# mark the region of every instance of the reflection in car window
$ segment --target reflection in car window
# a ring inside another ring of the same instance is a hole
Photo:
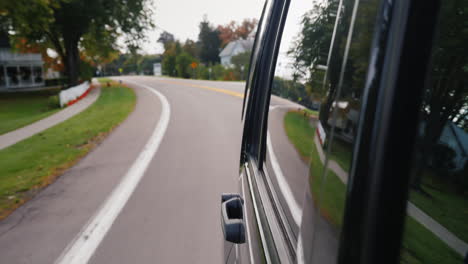
[[[322,89],[316,92],[321,92],[319,114],[314,124],[310,151],[309,188],[305,197],[303,223],[313,223],[313,226],[302,225],[301,230],[303,248],[313,248],[300,256],[308,263],[336,263],[338,248],[338,241],[343,219],[348,175],[351,165],[353,147],[361,104],[361,97],[367,72],[373,30],[379,5],[379,1],[343,1],[342,6],[338,6],[339,2],[333,0],[330,5],[326,6],[319,11],[322,17],[338,17],[338,21],[328,65],[322,67],[312,64],[311,69],[326,69],[326,79]],[[318,19],[311,23],[311,28],[331,27],[331,21],[322,21]],[[309,32],[304,30],[302,34],[301,44],[305,44],[316,31]],[[321,56],[314,61],[323,61]],[[314,74],[308,77],[314,80]]]
[[[299,73],[298,68],[293,66],[297,63],[295,54],[298,37],[315,6],[312,1],[295,1],[290,5],[282,36],[273,83],[271,88],[272,92],[268,121],[266,168],[280,205],[283,210],[283,220],[296,240],[300,225],[302,214],[301,206],[307,179],[308,163],[310,159],[309,154],[314,131],[313,127],[317,119],[320,98],[320,94],[311,94],[312,83]],[[328,52],[329,42],[324,38],[322,46],[323,50],[317,51],[325,56]],[[320,79],[312,85],[321,85]],[[323,78],[323,72],[319,78]]]
[[[438,28],[438,33],[433,50],[433,62],[429,72],[428,84],[425,88],[419,124],[419,131],[415,147],[405,228],[401,253],[401,263],[467,263],[468,241],[468,203],[467,199],[468,191],[468,52],[468,2],[460,0],[442,2]]]

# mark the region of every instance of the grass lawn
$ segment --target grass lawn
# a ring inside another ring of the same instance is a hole
[[[463,264],[463,260],[461,256],[450,248],[427,229],[411,217],[406,217],[405,230],[403,238],[401,257],[400,263],[417,264],[435,264],[439,263],[450,264]]]
[[[328,170],[325,182],[322,176],[324,170],[324,166],[320,160],[319,155],[314,142],[315,129],[303,115],[302,112],[294,111],[289,111],[284,118],[284,124],[287,136],[298,151],[303,159],[310,161],[310,182],[313,193],[316,199],[320,199],[319,204],[321,204],[321,212],[335,227],[340,227],[342,223],[342,213],[344,209],[345,195],[345,186],[334,172]],[[320,193],[321,187],[323,191]]]
[[[419,192],[412,191],[410,194],[410,199],[414,204],[465,242],[468,242],[468,204],[466,194],[462,194],[456,191],[454,187],[444,182],[436,176],[426,173],[423,178],[422,188],[430,197]]]
[[[339,229],[342,225],[345,204],[346,186],[338,177],[334,172],[328,171],[325,180],[322,176],[324,169],[322,162],[320,160],[313,138],[315,129],[309,123],[300,113],[292,111],[286,114],[284,120],[285,129],[289,139],[299,152],[308,160],[310,160],[310,187],[312,192],[313,198],[319,207],[322,215],[325,218],[333,225]],[[406,229],[404,236],[402,248],[401,263],[421,264],[456,263],[462,264],[463,260],[457,253],[450,248],[427,229],[412,218],[407,216],[406,221]],[[301,135],[305,139],[300,139]]]
[[[352,144],[343,141],[337,138],[334,138],[331,147],[330,159],[336,161],[344,171],[349,172],[352,160]]]
[[[307,108],[305,108],[304,111],[310,115],[313,116],[318,117],[318,113],[319,115],[318,111],[309,109]]]
[[[287,135],[292,144],[295,146],[300,155],[305,161],[310,162],[310,153],[313,149],[315,129],[309,124],[308,118],[303,117],[303,112],[297,111],[291,111],[285,114],[284,121],[284,126]]]
[[[125,119],[134,108],[136,97],[133,91],[129,88],[117,85],[109,87],[103,87],[100,96],[94,104],[84,111],[68,120],[7,148],[0,150],[0,219],[4,218],[17,207],[29,199],[42,188],[53,182],[63,171],[72,166],[84,156],[101,141],[102,141],[109,132]]]
[[[58,102],[50,98],[58,93],[55,89],[54,91],[11,93],[0,93],[0,135],[14,130],[23,127],[36,121],[44,118],[60,110]]]

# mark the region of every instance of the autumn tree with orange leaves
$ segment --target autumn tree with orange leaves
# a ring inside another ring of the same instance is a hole
[[[219,37],[222,43],[221,44],[224,48],[229,42],[240,39],[246,39],[252,31],[256,29],[258,23],[258,19],[252,18],[254,19],[244,19],[241,23],[235,22],[237,21],[232,21],[225,25],[219,25],[218,28],[219,33]]]

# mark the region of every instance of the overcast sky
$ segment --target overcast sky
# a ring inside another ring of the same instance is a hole
[[[162,29],[171,33],[179,40],[184,41],[188,38],[195,40],[198,38],[198,26],[205,13],[209,20],[213,25],[226,24],[232,20],[237,21],[241,21],[245,18],[255,18],[259,19],[263,8],[264,0],[154,0],[155,9],[154,21],[158,29],[148,32],[148,37],[149,41],[142,46],[143,53],[159,53],[163,52],[162,46],[156,42]]]

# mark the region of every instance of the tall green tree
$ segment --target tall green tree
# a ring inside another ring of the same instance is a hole
[[[219,34],[218,30],[213,27],[209,22],[206,15],[200,23],[199,27],[200,31],[199,33],[198,40],[200,44],[200,50],[199,55],[201,62],[208,64],[209,63],[215,64],[220,62],[219,53],[220,51],[221,41],[219,38]]]
[[[174,35],[166,31],[163,31],[160,35],[159,39],[158,37],[158,42],[162,43],[166,50],[169,44],[174,42],[175,40]]]
[[[322,101],[326,96],[327,89],[330,89],[332,95],[337,83],[333,77],[334,87],[327,87],[323,86],[324,75],[325,71],[316,66],[323,65],[327,65],[327,60],[330,48],[331,40],[338,9],[338,5],[337,1],[331,1],[324,3],[321,1],[316,1],[313,8],[304,14],[301,21],[302,28],[295,43],[288,52],[293,58],[294,79],[304,79],[306,82],[305,91],[308,99],[315,101]],[[327,114],[326,111],[321,111],[321,113]],[[340,41],[338,38],[335,43]],[[328,105],[326,101],[324,105]]]
[[[182,48],[185,52],[189,53],[192,57],[198,57],[198,54],[199,52],[197,44],[192,40],[191,39],[187,39],[184,44]]]
[[[177,76],[177,70],[176,66],[177,64],[176,59],[178,55],[182,52],[182,50],[180,42],[176,41],[175,42],[169,43],[168,43],[164,53],[163,52],[162,68],[163,74],[171,76]]]
[[[14,1],[3,1],[0,5],[0,16],[6,17],[10,28],[15,34],[23,37],[30,41],[48,45],[58,53],[65,66],[65,72],[69,79],[69,84],[73,85],[78,82],[80,59],[80,53],[90,51],[96,55],[114,51],[119,48],[116,43],[117,38],[124,37],[126,46],[136,46],[139,40],[143,39],[145,30],[153,27],[151,18],[152,10],[149,5],[149,0],[133,0],[129,1],[115,0],[16,0]]]

